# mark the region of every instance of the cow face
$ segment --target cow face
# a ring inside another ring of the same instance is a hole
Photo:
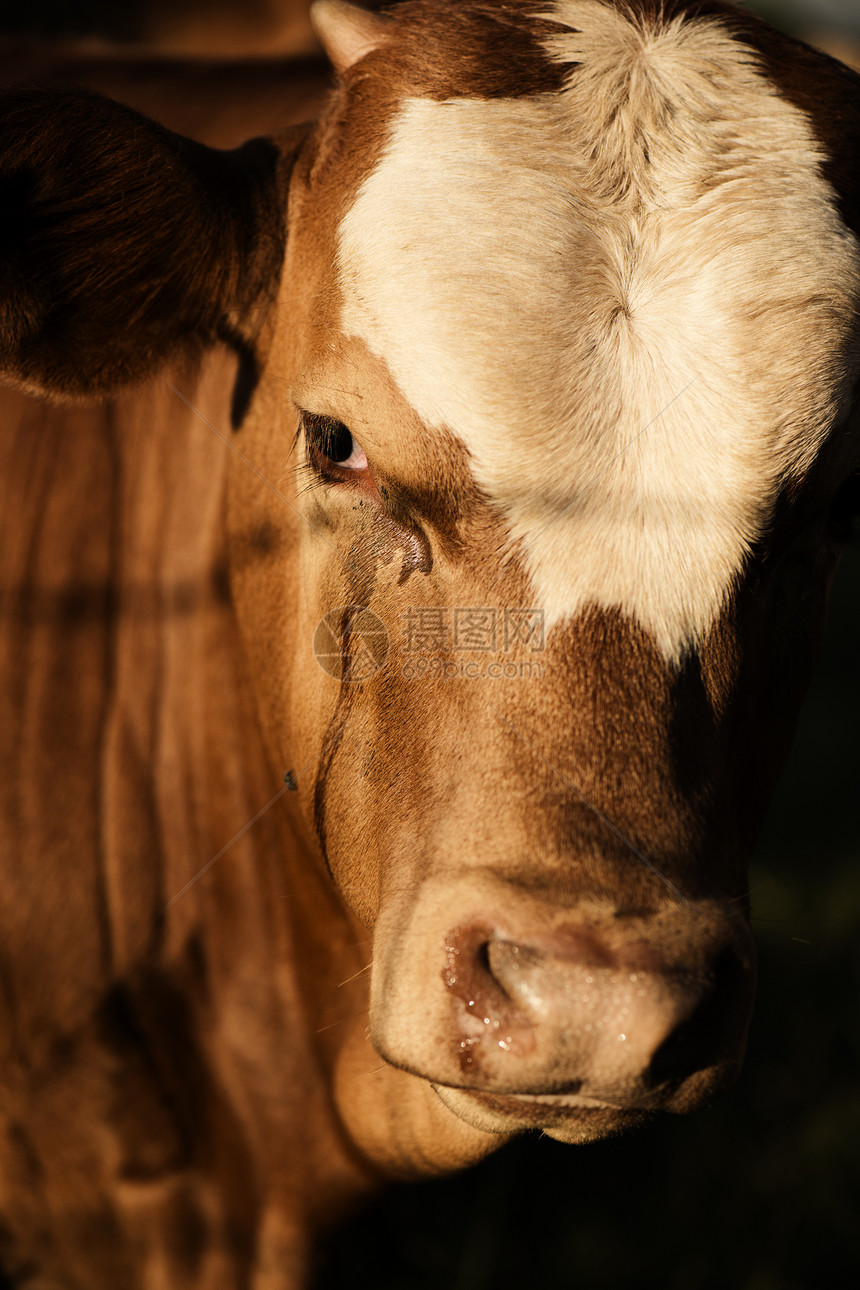
[[[537,1126],[565,1140],[612,1130],[653,1109],[690,1110],[735,1076],[741,1058],[754,974],[746,918],[745,864],[819,641],[826,588],[838,545],[833,501],[857,464],[852,418],[860,255],[822,166],[813,120],[777,86],[721,9],[690,22],[679,5],[659,21],[642,7],[562,0],[551,6],[406,6],[387,24],[325,5],[321,22],[343,82],[293,172],[285,270],[264,385],[245,433],[250,458],[281,481],[287,460],[299,468],[293,516],[238,470],[231,512],[238,549],[264,534],[271,558],[242,561],[235,592],[281,759],[296,768],[303,808],[328,868],[355,913],[375,931],[370,1035],[388,1061],[431,1082],[456,1114],[485,1129]]]

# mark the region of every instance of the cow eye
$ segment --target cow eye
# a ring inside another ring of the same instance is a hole
[[[367,457],[347,426],[336,419],[303,411],[300,417],[311,463],[321,473],[343,479],[342,471],[362,471],[368,468]]]

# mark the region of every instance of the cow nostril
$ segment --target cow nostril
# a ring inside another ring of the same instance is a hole
[[[504,1010],[512,997],[497,973],[494,958],[495,943],[487,938],[487,928],[455,928],[446,938],[446,965],[442,975],[447,989],[462,1000],[475,1015],[482,1011],[496,1013],[500,1008]]]
[[[749,994],[749,975],[733,950],[726,948],[715,963],[711,979],[693,1011],[668,1036],[656,1051],[648,1068],[647,1079],[651,1087],[679,1083],[698,1072],[718,1064],[726,1053],[734,1050],[746,1027],[748,1009],[744,1006]]]
[[[519,1009],[524,1009],[526,1013],[531,1013],[541,1005],[546,967],[544,956],[530,947],[500,939],[489,943],[484,947],[486,954],[486,967],[495,985]]]

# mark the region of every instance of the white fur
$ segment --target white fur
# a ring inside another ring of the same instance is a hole
[[[557,0],[547,15],[570,26],[547,41],[552,58],[574,63],[565,92],[512,100],[404,101],[379,165],[363,185],[341,225],[339,259],[344,328],[384,358],[400,388],[426,423],[460,435],[473,456],[476,478],[507,515],[550,625],[588,605],[618,606],[648,630],[669,660],[703,638],[769,516],[781,479],[805,472],[844,407],[857,368],[848,333],[860,289],[859,245],[839,218],[806,117],[778,96],[754,65],[754,57],[712,21],[678,22],[643,30],[594,0]]]

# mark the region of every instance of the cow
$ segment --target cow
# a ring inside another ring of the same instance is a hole
[[[857,498],[860,79],[719,0],[409,0],[386,15],[319,0],[312,12],[338,81],[316,120],[220,152],[85,89],[25,86],[4,91],[0,123],[2,182],[3,559],[2,1214],[9,1277],[39,1287],[298,1287],[306,1282],[313,1233],[379,1181],[461,1169],[527,1129],[573,1144],[619,1133],[663,1112],[690,1113],[732,1084],[741,1065],[754,987],[746,866],[820,642],[827,588]]]

